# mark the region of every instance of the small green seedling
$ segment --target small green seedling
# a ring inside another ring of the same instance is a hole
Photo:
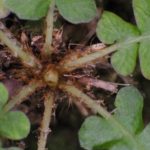
[[[143,129],[142,113],[143,105],[143,98],[139,91],[136,88],[132,87],[125,87],[120,90],[117,95],[115,102],[116,109],[114,113],[114,114],[107,118],[97,117],[99,116],[93,116],[86,119],[81,128],[79,132],[79,137],[81,146],[87,150],[103,150],[101,149],[108,150],[149,150],[150,148],[150,124],[149,124]]]
[[[28,119],[24,113],[20,111],[5,111],[5,107],[4,107],[8,100],[8,92],[5,86],[1,83],[0,84],[0,136],[3,137],[10,139],[17,140],[24,138],[27,136],[30,130],[30,123]]]

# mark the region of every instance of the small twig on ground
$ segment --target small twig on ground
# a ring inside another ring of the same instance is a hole
[[[50,131],[49,127],[51,120],[52,113],[54,102],[54,93],[50,92],[45,96],[44,104],[45,108],[42,122],[41,122],[40,137],[39,135],[38,146],[38,150],[45,150],[46,145],[47,137]]]
[[[83,77],[78,80],[79,82],[91,87],[92,86],[103,89],[107,91],[109,91],[115,93],[119,90],[117,89],[118,85],[114,83],[101,80],[97,79],[95,79],[88,77]]]

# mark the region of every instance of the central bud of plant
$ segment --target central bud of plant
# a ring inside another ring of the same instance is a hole
[[[48,85],[53,87],[57,86],[59,78],[59,75],[57,69],[54,69],[56,68],[52,65],[48,65],[48,67],[44,70],[43,75],[44,80]]]

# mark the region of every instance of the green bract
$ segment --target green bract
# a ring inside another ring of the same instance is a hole
[[[93,116],[86,119],[81,128],[79,134],[80,143],[82,147],[88,150],[98,150],[102,149],[117,150],[149,150],[150,148],[150,124],[143,130],[142,112],[143,104],[143,98],[137,89],[133,87],[125,87],[120,90],[117,95],[115,103],[116,109],[115,113],[113,114],[113,118],[121,125],[116,125],[112,123],[108,118],[108,120],[100,117]]]
[[[104,12],[101,19],[100,20],[97,27],[97,34],[100,40],[105,43],[108,44],[112,44],[115,42],[120,42],[120,45],[122,41],[133,39],[139,35],[144,36],[148,36],[150,32],[149,33],[150,21],[150,10],[149,12],[150,6],[150,1],[148,0],[140,1],[142,0],[133,0],[133,7],[134,13],[136,17],[137,27],[130,24],[125,21],[116,15],[110,12]],[[148,79],[150,79],[150,66],[149,68],[150,60],[150,49],[149,51],[150,43],[148,39],[147,41],[148,38],[140,41],[140,43],[134,43],[127,45],[122,44],[121,48],[112,56],[111,60],[112,64],[117,72],[123,75],[128,75],[132,73],[134,71],[137,59],[138,54],[139,56],[141,69],[144,76]]]
[[[94,0],[56,0],[56,4],[59,10],[59,11],[64,18],[69,21],[76,24],[77,23],[89,22],[91,20],[96,16],[96,6]]]
[[[0,136],[10,138],[8,139],[18,140],[26,137],[28,134],[30,130],[30,123],[28,119],[25,114],[19,111],[11,111],[5,112],[3,109],[3,108],[6,103],[8,99],[8,92],[5,86],[1,83],[0,84]]]

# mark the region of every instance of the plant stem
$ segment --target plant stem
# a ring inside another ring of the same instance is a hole
[[[143,40],[150,39],[150,35],[141,35],[143,36],[133,37],[132,37],[118,43],[114,44],[110,46],[100,50],[101,51],[95,52],[94,52],[85,56],[81,57],[78,58],[74,56],[74,54],[71,56],[70,54],[70,58],[63,61],[62,62],[60,65],[61,65],[61,70],[65,71],[63,72],[68,72],[78,68],[84,67],[82,66],[87,65],[93,63],[93,64],[98,62],[96,60],[100,59],[100,58],[112,53],[113,52],[114,52],[123,47],[126,47],[130,45],[131,44],[139,42]]]
[[[116,50],[119,46],[119,44],[115,44],[109,47],[107,47],[97,52],[92,53],[88,55],[78,58],[74,57],[76,58],[75,60],[73,55],[72,54],[71,58],[65,59],[65,61],[63,61],[63,64],[60,64],[61,67],[64,72],[69,72],[78,68],[84,67],[83,66],[88,64],[91,63],[91,62],[96,60],[115,51],[116,51]]]
[[[39,135],[38,146],[38,150],[45,150],[46,145],[47,137],[50,131],[49,127],[51,119],[53,106],[54,100],[54,93],[48,93],[45,97],[44,105],[45,107],[43,118],[41,125],[40,136]]]
[[[23,45],[21,45],[21,43],[16,40],[18,39],[15,39],[13,35],[9,32],[3,24],[4,23],[0,22],[0,41],[4,43],[11,51],[12,53],[15,57],[19,57],[25,65],[33,67],[37,67],[40,68],[41,66],[40,62],[30,53],[26,51],[23,50]]]
[[[134,136],[135,135],[133,135],[118,121],[108,112],[101,106],[99,105],[92,99],[81,91],[75,87],[71,85],[62,85],[64,84],[60,85],[60,88],[65,91],[72,95],[73,96],[78,98],[80,102],[82,102],[89,108],[94,112],[97,113],[103,117],[111,124],[116,128],[118,128],[123,135],[133,143],[134,147],[136,147],[137,150],[143,150],[142,146],[137,142]]]
[[[29,83],[29,85],[27,85],[21,88],[18,92],[19,93],[14,96],[13,97],[4,107],[3,109],[4,111],[8,111],[10,110],[17,105],[18,105],[24,101],[27,97],[33,93],[34,93],[34,91],[38,88],[43,86],[41,82],[37,81],[39,82],[36,81],[34,82]]]
[[[103,117],[107,119],[111,117],[111,114],[106,111],[103,107],[95,103],[94,100],[93,100],[88,96],[81,91],[75,87],[71,85],[69,85],[61,84],[60,87],[61,89],[69,93],[74,97],[80,98],[79,99],[79,100],[82,104],[82,102],[88,106],[86,107],[89,107],[94,113],[98,113],[103,116]]]
[[[53,51],[52,47],[51,43],[52,45],[52,40],[53,28],[54,14],[55,4],[55,0],[51,0],[50,6],[48,12],[46,19],[46,32],[45,30],[46,34],[45,32],[46,36],[45,39],[44,50],[43,52],[45,56],[50,56]]]

